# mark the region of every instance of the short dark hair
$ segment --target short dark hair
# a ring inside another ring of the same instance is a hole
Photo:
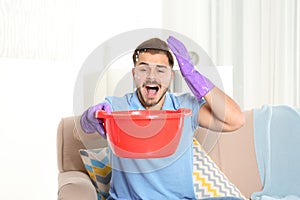
[[[138,46],[135,50],[132,57],[134,65],[136,65],[137,62],[139,57],[139,53],[144,52],[148,52],[152,54],[163,54],[167,56],[168,58],[169,64],[172,68],[174,64],[174,60],[172,55],[167,44],[162,40],[158,38],[152,38],[150,39],[145,41]]]

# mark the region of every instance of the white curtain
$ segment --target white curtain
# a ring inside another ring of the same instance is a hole
[[[166,11],[164,15],[163,24],[165,28],[175,30],[189,36],[200,44],[208,53],[216,65],[233,65],[234,69],[234,97],[239,103],[243,109],[247,109],[259,107],[265,104],[285,104],[293,106],[300,107],[300,3],[296,0],[203,0],[198,1],[196,0],[178,1],[170,0],[165,2],[164,7]]]
[[[257,1],[244,1],[244,11],[243,15],[244,19],[244,41],[243,48],[244,52],[243,56],[244,80],[244,98],[245,106],[258,106],[262,104],[286,104],[300,107],[300,17],[300,3],[296,0],[291,0],[287,1],[281,0],[267,0]]]
[[[49,1],[43,0],[28,0],[24,1],[20,0],[0,0],[0,58],[12,58],[39,59],[63,61],[69,61],[73,59],[75,42],[78,37],[77,33],[79,29],[77,23],[78,19],[77,15],[78,11],[78,0]]]

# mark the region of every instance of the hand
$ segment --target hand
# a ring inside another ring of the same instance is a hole
[[[171,36],[167,39],[167,40],[169,48],[171,49],[177,60],[181,73],[192,92],[196,97],[199,100],[209,92],[214,86],[214,84],[208,79],[197,71],[194,67],[192,63],[192,61],[186,48],[184,44],[175,38]]]
[[[99,119],[98,120],[95,116],[96,111],[99,110],[103,110],[108,113],[111,113],[111,109],[109,103],[105,102],[104,102],[102,103],[101,103],[91,107],[85,111],[82,115],[80,120],[81,126],[84,132],[89,133],[91,133],[98,132],[100,135],[105,136],[106,134],[103,124],[103,120]]]
[[[195,70],[190,56],[184,44],[175,38],[171,36],[167,39],[167,40],[169,48],[171,49],[176,58],[180,69],[183,76],[186,76],[190,74]]]

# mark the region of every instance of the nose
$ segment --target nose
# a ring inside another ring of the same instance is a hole
[[[156,77],[156,71],[154,67],[150,67],[149,69],[148,78],[152,79]]]

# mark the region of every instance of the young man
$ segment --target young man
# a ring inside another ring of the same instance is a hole
[[[127,94],[123,97],[107,97],[104,102],[91,107],[82,114],[81,121],[81,126],[86,133],[91,133],[96,131],[105,136],[105,132],[101,120],[95,118],[95,110],[104,110],[107,112],[123,110],[176,110],[180,108],[190,108],[193,116],[185,118],[182,136],[177,149],[173,155],[164,158],[144,159],[131,159],[118,157],[111,153],[111,164],[113,169],[109,199],[141,199],[145,200],[150,199],[169,199],[173,200],[180,199],[196,199],[193,188],[192,170],[193,160],[192,140],[195,129],[200,126],[216,131],[232,131],[241,127],[244,123],[244,117],[238,105],[229,97],[209,80],[195,69],[192,63],[188,52],[183,44],[171,35],[167,40],[168,44],[160,39],[156,38],[149,39],[138,46],[134,52],[133,57],[134,66],[132,72],[137,88],[135,92]],[[174,76],[173,67],[174,61],[169,49],[171,49],[176,58],[183,77],[194,95],[184,94],[177,96],[168,92],[168,88]]]

